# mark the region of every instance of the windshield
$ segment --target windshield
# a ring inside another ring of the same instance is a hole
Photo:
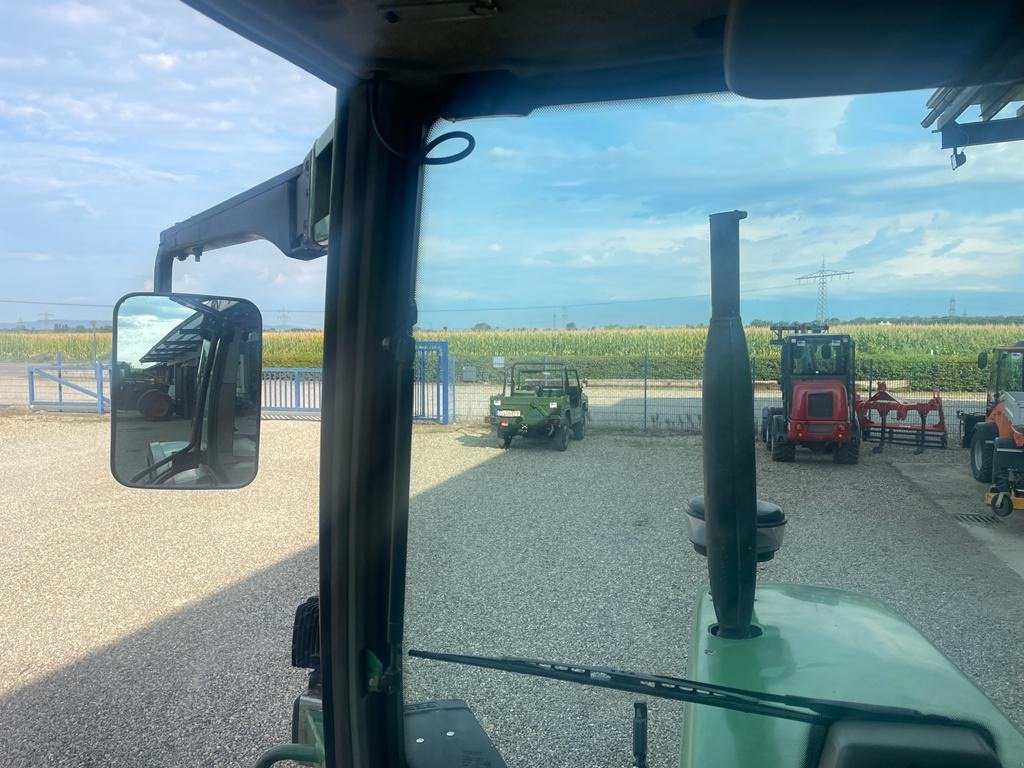
[[[849,345],[837,339],[817,339],[811,338],[790,340],[790,372],[795,375],[842,375],[848,373],[849,363],[846,357],[848,353]]]
[[[564,390],[564,371],[560,369],[517,369],[513,381],[513,391],[527,392],[531,391],[554,390],[560,392]]]
[[[996,387],[1001,391],[1024,391],[1024,363],[1024,352],[1001,352],[999,364],[999,379]]]
[[[963,650],[964,615],[990,612],[1003,598],[958,579],[952,592],[930,576],[954,557],[1024,587],[1024,566],[973,535],[990,516],[959,443],[957,410],[984,413],[986,374],[975,363],[987,341],[1020,335],[1013,322],[976,324],[972,315],[988,313],[977,259],[991,259],[1019,273],[1019,258],[998,255],[1013,232],[997,221],[1017,205],[992,198],[993,180],[952,171],[911,116],[927,93],[766,104],[732,98],[543,111],[526,119],[488,119],[459,124],[476,136],[478,150],[465,161],[427,170],[417,296],[420,340],[446,341],[458,434],[414,432],[406,646],[424,652],[526,657],[688,677],[708,673],[708,664],[692,656],[694,600],[707,583],[707,564],[688,539],[687,500],[703,491],[702,436],[716,424],[703,409],[704,349],[710,312],[708,213],[742,207],[749,214],[740,227],[741,303],[755,393],[750,426],[757,439],[758,495],[780,505],[789,519],[785,543],[772,560],[759,565],[758,583],[814,583],[866,593],[911,616],[940,649],[988,680],[996,676]],[[509,765],[619,765],[628,760],[634,695],[444,664],[427,656],[407,660],[406,701],[465,698]],[[492,404],[512,363],[514,391],[544,393],[562,373],[522,364],[549,358],[570,365],[586,380],[580,404],[559,416]],[[886,411],[884,452],[872,455],[883,426],[881,412],[810,388],[805,401],[782,392],[791,377],[851,379],[862,402],[883,391],[903,403],[927,404],[938,390],[942,402],[923,408],[925,452],[914,454],[922,432],[919,411]],[[676,765],[685,709],[664,700],[650,706],[650,765]],[[771,675],[790,680],[794,651],[783,641],[769,646]],[[852,685],[842,698],[878,701],[870,685]],[[996,684],[989,691],[1007,708],[1024,699]],[[773,322],[786,324],[784,345],[771,345]],[[906,471],[929,491],[908,493]],[[1006,662],[1024,671],[1024,658],[1007,653]],[[978,207],[969,217],[960,206],[967,197]]]

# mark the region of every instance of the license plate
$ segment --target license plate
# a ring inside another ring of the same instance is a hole
[[[498,410],[496,414],[500,417],[521,417],[521,410]]]
[[[811,423],[808,428],[810,432],[816,433],[820,433],[831,434],[833,431],[833,426],[830,424],[817,424]]]

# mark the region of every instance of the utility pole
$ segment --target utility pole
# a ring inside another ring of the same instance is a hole
[[[951,296],[949,301],[948,316],[948,320],[954,320],[956,317],[956,303],[955,296]]]
[[[827,290],[828,282],[833,279],[839,277],[852,275],[853,271],[830,270],[826,269],[823,257],[821,267],[817,271],[798,277],[796,281],[801,282],[815,280],[818,284],[817,307],[817,322],[824,322],[827,318]]]
[[[97,327],[97,323],[96,319],[91,321],[92,331],[92,357],[94,364],[97,360],[97,338],[96,333]]]
[[[290,316],[286,309],[283,308],[278,311],[279,322],[282,327],[286,326],[290,318]]]
[[[568,322],[568,309],[564,304],[561,308],[561,324],[563,329],[567,328]]]
[[[45,311],[39,314],[40,319],[42,320],[45,326],[49,326],[49,322],[54,316],[50,313]]]

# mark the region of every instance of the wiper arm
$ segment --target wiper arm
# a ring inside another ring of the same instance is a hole
[[[927,724],[953,725],[972,728],[991,738],[986,729],[976,724],[907,708],[819,699],[794,695],[760,692],[692,681],[682,678],[625,671],[607,667],[572,664],[509,656],[499,657],[442,653],[410,649],[408,653],[412,657],[442,661],[529,675],[641,694],[653,697],[706,705],[743,712],[825,726],[844,719]]]

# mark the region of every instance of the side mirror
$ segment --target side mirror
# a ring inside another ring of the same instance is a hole
[[[115,306],[111,382],[111,472],[118,482],[131,487],[182,488],[240,488],[254,479],[257,469],[262,380],[261,357],[261,314],[255,305],[243,299],[203,295],[135,293],[121,298]]]
[[[988,352],[981,352],[978,356],[977,362],[978,368],[983,370],[987,367],[988,363]]]

